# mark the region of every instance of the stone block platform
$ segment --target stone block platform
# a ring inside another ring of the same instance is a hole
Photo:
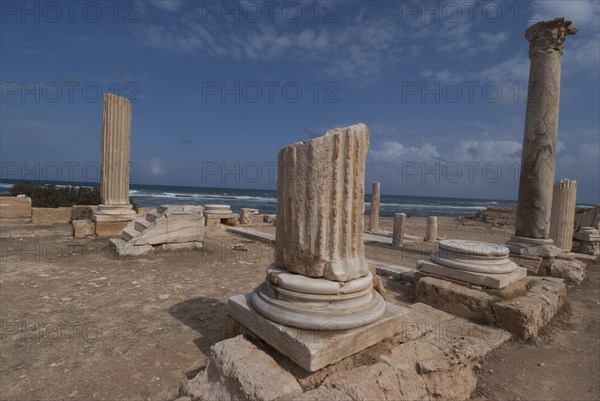
[[[355,354],[314,372],[307,372],[261,339],[247,331],[242,335],[236,335],[235,327],[227,332],[232,337],[214,345],[211,349],[207,367],[185,383],[179,395],[202,400],[225,399],[254,400],[395,400],[468,399],[476,386],[479,363],[487,354],[507,341],[511,336],[507,331],[492,327],[476,324],[421,303],[408,306],[405,316],[402,333]],[[238,323],[237,329],[244,328]]]
[[[255,310],[251,301],[251,294],[241,294],[230,298],[228,304],[229,311],[231,318],[271,345],[307,371],[313,372],[373,345],[385,339],[401,333],[406,322],[407,309],[388,303],[383,316],[372,323],[357,328],[346,330],[309,330],[290,327],[277,323],[264,317]],[[240,327],[240,332],[245,332]]]
[[[564,303],[566,296],[566,287],[563,279],[547,277],[527,277],[501,290],[487,289],[483,287],[437,277],[417,272],[415,292],[417,301],[422,302],[449,313],[475,321],[496,325],[522,338],[528,338],[537,336],[540,330],[547,325],[560,309]]]

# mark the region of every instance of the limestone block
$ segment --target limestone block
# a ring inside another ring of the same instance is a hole
[[[566,288],[562,279],[543,277],[528,277],[529,283],[528,285],[529,289],[527,294],[510,300],[499,302],[494,305],[494,311],[496,315],[497,323],[499,326],[523,338],[528,338],[536,336],[542,328],[546,326],[563,305],[566,297]]]
[[[457,316],[487,323],[495,323],[492,306],[501,299],[497,296],[446,280],[429,276],[420,278],[417,283],[415,289],[415,296],[416,300]]]
[[[324,386],[337,389],[348,395],[353,400],[387,400],[394,401],[406,399],[402,395],[398,378],[394,370],[390,368],[387,364],[379,362],[373,365],[367,366],[361,366],[348,372],[343,372],[327,377],[323,383]]]
[[[392,246],[397,247],[402,247],[404,238],[404,226],[406,219],[406,214],[402,213],[398,213],[394,215],[393,236],[392,242]]]
[[[101,221],[95,220],[96,228],[96,235],[100,237],[115,237],[119,236],[119,234],[125,227],[129,222],[127,221]]]
[[[548,261],[547,273],[552,277],[562,278],[571,283],[578,285],[585,279],[586,273],[586,264],[575,259],[565,259],[553,258]]]
[[[71,220],[71,207],[61,207],[59,208],[32,208],[32,222],[39,224],[46,224],[69,223]]]
[[[73,205],[71,213],[71,221],[80,220],[84,220],[93,219],[94,213],[99,208],[95,205]]]
[[[206,369],[184,385],[182,392],[193,399],[208,400],[231,399],[258,401],[267,401],[293,398],[302,394],[302,390],[295,378],[278,364],[268,355],[242,336],[238,336],[217,343],[211,347],[209,361]]]
[[[73,232],[74,238],[81,239],[95,236],[95,222],[91,219],[82,219],[78,220],[72,220]]]
[[[32,219],[32,213],[31,198],[24,196],[17,197],[0,197],[0,219]]]
[[[246,225],[254,223],[253,222],[253,220],[254,216],[258,214],[259,210],[258,209],[248,208],[241,208],[239,220],[240,224]]]
[[[276,220],[277,216],[276,214],[270,214],[268,215],[264,215],[263,218],[263,222],[266,223],[272,224],[276,224]]]

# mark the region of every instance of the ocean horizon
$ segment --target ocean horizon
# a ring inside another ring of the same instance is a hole
[[[226,204],[231,205],[233,211],[238,213],[241,208],[257,208],[261,214],[276,214],[277,200],[277,194],[276,190],[258,189],[225,188],[139,184],[131,184],[129,194],[139,207],[156,207],[167,204],[190,204],[194,205],[217,204]],[[513,206],[517,204],[516,200],[481,199],[419,196],[389,195],[381,194],[380,201],[380,217],[392,217],[396,213],[404,213],[410,216],[418,217],[435,216],[470,216],[477,212],[491,206]],[[94,182],[52,181],[44,181],[28,180],[34,185],[44,185],[98,187],[100,183]],[[8,194],[12,185],[25,180],[11,180],[5,179],[0,181],[0,195]],[[370,213],[370,194],[365,194],[365,214]],[[578,206],[594,206],[590,204],[578,204]]]

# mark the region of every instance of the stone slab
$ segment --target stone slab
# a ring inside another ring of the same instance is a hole
[[[0,197],[0,219],[31,219],[32,215],[32,207],[31,198],[27,197],[10,197]]]
[[[518,336],[525,338],[536,336],[543,327],[547,325],[560,309],[564,303],[566,296],[566,287],[562,279],[547,277],[534,277],[530,276],[511,286],[501,290],[485,290],[464,284],[429,276],[423,276],[416,283],[416,300],[457,316],[493,324]]]
[[[369,262],[374,264],[377,274],[382,275],[393,277],[401,280],[407,282],[414,282],[414,275],[416,271],[414,268],[399,265],[395,265],[377,262]]]
[[[73,228],[73,236],[77,239],[81,239],[95,236],[95,224],[93,220],[89,219],[82,219],[78,220],[73,220],[71,224],[72,224]]]
[[[446,267],[429,261],[419,261],[419,265],[418,270],[423,272],[472,284],[484,286],[495,289],[498,289],[506,287],[522,279],[527,276],[527,269],[519,267],[513,272],[501,274],[488,274],[473,272]]]
[[[523,338],[528,338],[536,336],[542,328],[546,326],[556,314],[564,304],[566,297],[566,288],[563,280],[561,279],[546,277],[529,277],[528,291],[525,295],[496,303],[493,308],[497,321],[497,325]]]
[[[45,224],[68,223],[71,221],[71,207],[62,207],[58,208],[32,208],[32,222],[36,224]]]
[[[96,228],[96,235],[103,237],[115,237],[119,236],[119,234],[125,227],[129,222],[129,220],[121,221],[101,221],[95,220]]]
[[[185,383],[181,392],[194,399],[211,400],[241,400],[270,401],[290,399],[302,394],[302,389],[294,376],[281,367],[274,359],[242,336],[238,336],[217,343],[211,347],[207,368],[199,373],[195,378]]]
[[[363,350],[379,342],[402,332],[405,321],[408,317],[408,309],[387,303],[385,313],[381,318],[370,324],[350,330],[326,331],[305,330],[288,327],[274,322],[264,317],[255,311],[251,304],[251,294],[240,294],[230,298],[228,302],[228,310],[231,317],[307,371],[313,372]]]

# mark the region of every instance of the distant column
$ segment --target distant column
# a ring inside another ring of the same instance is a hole
[[[392,242],[392,246],[397,247],[402,247],[403,243],[404,233],[404,225],[406,218],[406,214],[402,213],[396,213],[394,216],[393,237]]]
[[[104,104],[101,145],[101,174],[100,189],[101,203],[94,215],[97,235],[105,235],[110,236],[117,235],[127,222],[133,219],[136,215],[129,201],[130,147],[131,111],[131,105],[128,99],[107,93],[104,97]]]
[[[380,182],[372,182],[372,193],[370,213],[369,230],[373,232],[379,230],[379,224],[380,202]]]
[[[554,244],[565,251],[570,252],[573,244],[573,236],[576,200],[577,183],[573,180],[564,179],[554,184],[550,231],[550,237],[554,240]]]
[[[104,106],[102,130],[102,144],[101,189],[101,199],[103,205],[120,205],[125,206],[130,205],[129,198],[130,147],[131,105],[128,99],[107,93],[104,97]]]
[[[433,242],[437,241],[438,235],[438,226],[437,217],[433,216],[428,216],[426,222],[426,228],[425,241],[429,242]]]
[[[521,166],[515,236],[536,239],[549,239],[553,184],[554,180],[560,90],[561,62],[566,35],[577,33],[577,29],[571,26],[571,21],[565,21],[564,17],[552,20],[539,22],[527,29],[525,36],[529,43],[530,66],[529,83]]]

